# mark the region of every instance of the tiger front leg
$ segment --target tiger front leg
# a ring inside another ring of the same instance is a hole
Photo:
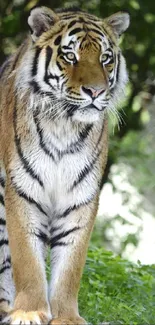
[[[85,206],[76,209],[74,205],[72,212],[69,208],[66,216],[67,211],[66,209],[65,213],[58,217],[58,221],[59,227],[53,227],[51,242],[52,254],[52,277],[50,285],[50,300],[53,319],[50,325],[58,324],[56,325],[86,324],[86,321],[79,315],[78,308],[78,294],[82,272],[84,267],[89,240],[97,210],[97,201],[95,198],[94,202],[91,202]]]
[[[45,248],[45,244],[43,240],[41,240],[41,222],[46,220],[47,216],[43,215],[43,211],[39,211],[39,205],[35,205],[35,201],[33,201],[29,198],[16,192],[13,186],[7,184],[6,189],[5,204],[6,202],[6,218],[8,231],[12,265],[13,271],[13,280],[14,278],[16,292],[13,310],[3,319],[2,323],[9,324],[36,324],[47,323],[51,318],[50,308],[49,307],[47,293],[47,288],[44,258]]]

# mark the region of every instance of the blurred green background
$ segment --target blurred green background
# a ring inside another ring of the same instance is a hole
[[[148,258],[147,249],[152,250],[155,245],[154,235],[151,231],[155,233],[155,226],[154,219],[155,214],[154,201],[155,175],[154,171],[155,151],[155,113],[154,104],[155,82],[155,2],[151,0],[91,0],[87,1],[79,0],[75,1],[53,0],[38,1],[34,0],[29,1],[21,0],[7,1],[9,0],[0,0],[0,65],[4,61],[6,57],[15,51],[17,47],[23,40],[28,31],[27,19],[29,14],[30,9],[36,5],[45,5],[51,7],[52,9],[70,6],[77,6],[80,8],[103,18],[121,10],[128,11],[131,17],[131,25],[121,39],[121,47],[127,62],[127,66],[129,73],[129,83],[126,92],[126,98],[120,110],[120,118],[122,122],[118,124],[113,116],[111,116],[110,123],[110,146],[108,163],[103,180],[103,189],[98,217],[92,239],[92,243],[110,249],[119,254],[134,260],[139,259],[145,263],[155,263],[155,255]],[[111,208],[109,213],[108,206]],[[149,239],[147,242],[147,235]],[[137,246],[139,250],[136,251]]]

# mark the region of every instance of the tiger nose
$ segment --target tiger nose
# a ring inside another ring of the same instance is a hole
[[[82,86],[82,90],[88,95],[93,98],[95,98],[99,96],[99,95],[105,91],[105,89],[101,88],[100,89],[96,89],[93,87],[86,87]]]

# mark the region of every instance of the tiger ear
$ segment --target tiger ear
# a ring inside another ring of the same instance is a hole
[[[50,9],[46,7],[37,7],[33,9],[32,9],[28,18],[28,22],[31,32],[33,41],[36,41],[42,34],[43,33],[50,29],[50,27],[54,25],[57,20],[58,22],[58,16]]]
[[[130,21],[130,17],[128,13],[124,12],[119,12],[117,13],[112,15],[104,20],[110,26],[114,32],[118,37],[129,27]]]

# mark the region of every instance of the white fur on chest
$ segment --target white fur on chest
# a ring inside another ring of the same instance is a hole
[[[96,188],[96,178],[93,179],[93,173],[91,173],[80,183],[72,189],[73,184],[79,176],[81,171],[85,166],[88,161],[89,164],[89,160],[87,155],[81,154],[73,154],[75,155],[70,154],[62,158],[62,160],[57,164],[52,163],[49,169],[46,164],[45,169],[45,193],[49,196],[51,201],[54,203],[56,210],[66,208],[67,205],[71,206],[71,205],[84,203],[86,200],[92,196]]]
[[[44,207],[52,217],[54,213],[60,213],[71,206],[83,204],[94,196],[98,188],[98,169],[95,168],[79,182],[74,187],[73,185],[80,176],[81,173],[92,161],[95,148],[92,146],[91,132],[82,144],[81,149],[76,152],[64,154],[58,160],[56,148],[61,152],[65,152],[71,143],[76,143],[79,133],[78,129],[74,130],[70,125],[57,125],[54,130],[53,124],[51,133],[50,125],[42,123],[41,127],[44,132],[43,137],[44,143],[52,153],[56,159],[50,157],[40,144],[40,139],[35,125],[32,123],[30,126],[31,131],[27,142],[22,144],[22,140],[21,143],[24,156],[25,156],[34,172],[38,175],[44,185],[42,187],[37,180],[32,178],[30,174],[26,172],[18,156],[16,156],[16,171],[13,176],[18,187],[28,196],[34,197],[32,198]],[[96,127],[99,136],[102,126],[102,124]]]
[[[73,127],[71,122],[62,122],[55,124],[49,123],[41,123],[42,131],[43,129],[44,142],[47,148],[52,152],[55,159],[54,162],[52,158],[47,156],[43,150],[40,153],[40,157],[37,163],[40,168],[40,173],[44,177],[43,181],[45,186],[45,191],[54,202],[58,202],[62,204],[67,200],[71,201],[76,199],[78,205],[78,200],[85,200],[85,192],[87,192],[87,195],[91,194],[94,189],[94,185],[91,179],[89,189],[87,185],[87,191],[86,190],[86,180],[85,180],[71,191],[70,189],[75,181],[79,176],[80,172],[88,165],[92,159],[93,151],[94,149],[91,143],[91,132],[81,145],[81,149],[74,153],[66,153],[61,155],[63,156],[59,159],[57,156],[57,150],[63,153],[69,148],[71,144],[75,144],[79,138],[80,127]],[[100,132],[101,124],[97,130],[98,134]],[[52,148],[56,148],[56,150]]]

